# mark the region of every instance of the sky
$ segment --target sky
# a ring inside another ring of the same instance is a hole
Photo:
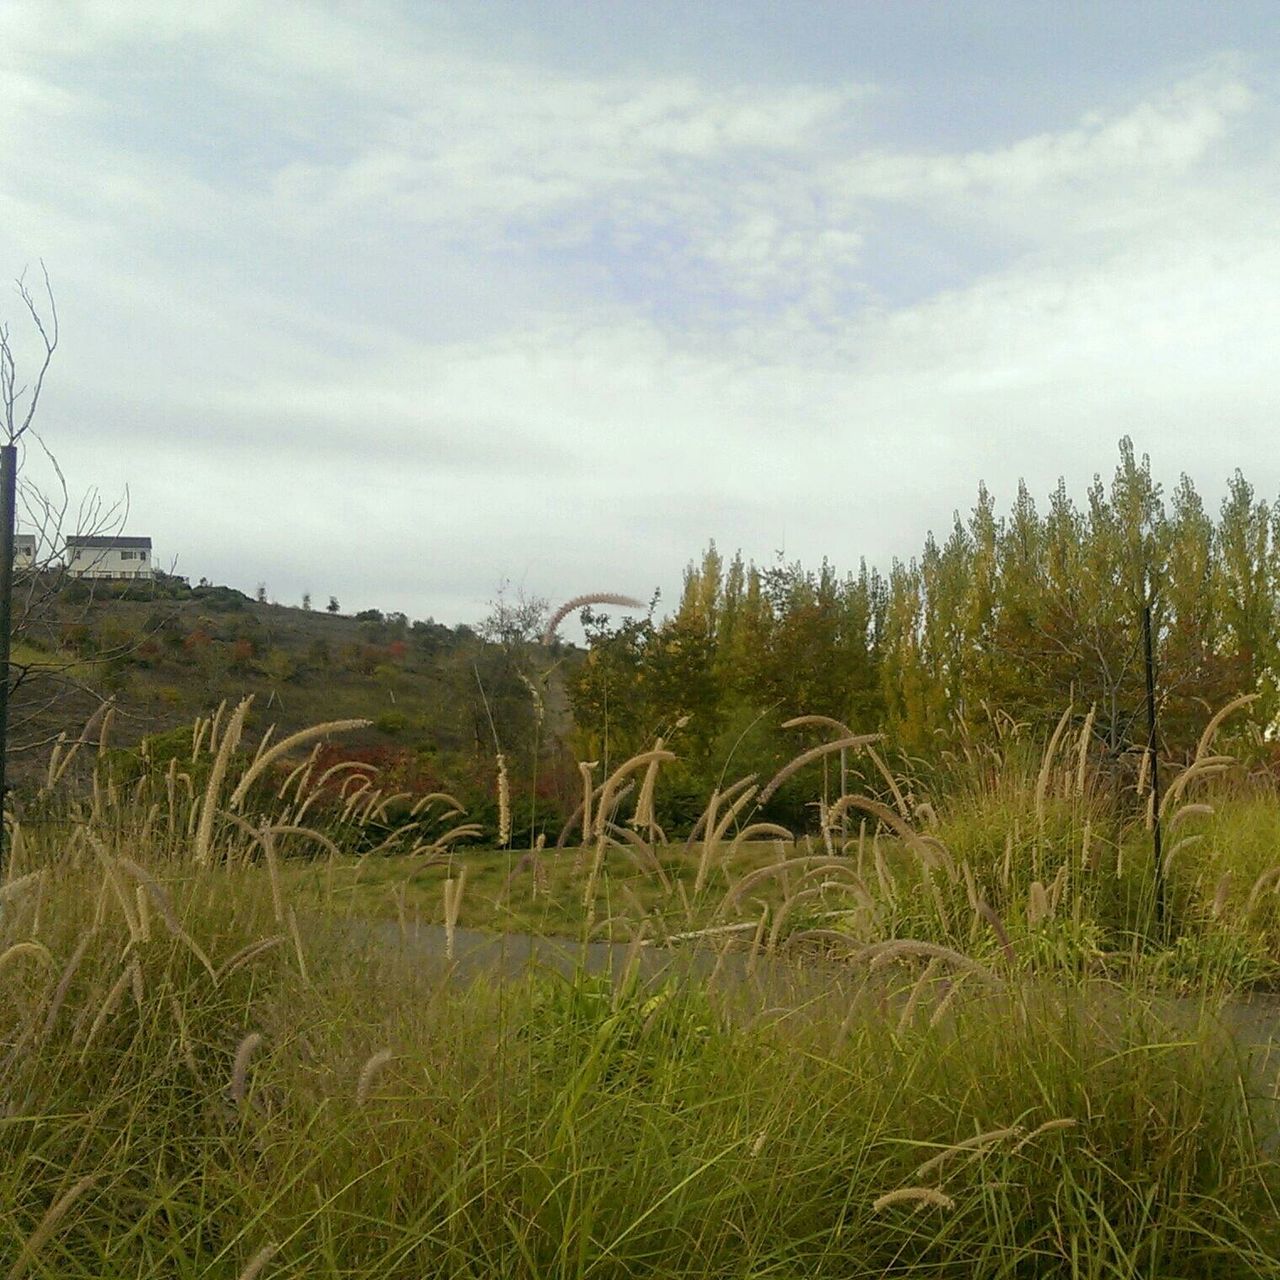
[[[980,479],[1007,509],[1021,477],[1043,498],[1061,475],[1080,500],[1094,473],[1111,474],[1126,434],[1168,487],[1185,471],[1213,505],[1238,467],[1268,499],[1280,495],[1280,377],[1280,26],[1267,3],[801,0],[427,2],[288,0],[4,0],[0,23],[0,278],[50,271],[62,330],[36,425],[72,491],[129,498],[125,533],[151,535],[159,564],[296,605],[302,597],[474,624],[503,587],[556,601],[596,590],[676,600],[684,566],[711,541],[754,560],[889,566],[972,508]],[[18,298],[0,293],[20,362],[34,359]],[[23,461],[30,479],[49,484],[48,462],[33,444]]]

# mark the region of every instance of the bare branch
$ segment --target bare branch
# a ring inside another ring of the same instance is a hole
[[[46,375],[59,341],[59,325],[55,300],[45,262],[40,262],[48,311],[46,321],[26,283],[25,272],[16,283],[16,288],[43,343],[44,355],[33,383],[24,411],[17,404],[26,390],[25,386],[14,393],[13,360],[6,329],[1,340],[8,358],[10,372],[5,399],[6,426],[10,445],[16,443],[30,427],[35,415]],[[19,416],[22,424],[16,425]]]

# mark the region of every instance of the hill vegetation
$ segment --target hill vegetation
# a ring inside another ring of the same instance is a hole
[[[146,739],[187,732],[194,717],[253,694],[250,727],[273,724],[282,735],[319,721],[360,718],[371,723],[344,741],[343,751],[429,789],[454,790],[481,816],[496,805],[495,741],[521,766],[512,772],[517,805],[528,811],[534,729],[530,698],[512,641],[485,639],[476,628],[410,620],[402,614],[368,610],[352,616],[267,603],[234,589],[161,576],[156,582],[64,582],[28,620],[14,655],[22,675],[14,696],[18,799],[40,783],[49,746],[61,732],[75,739],[108,698],[113,708],[113,745],[136,748]],[[577,769],[556,748],[567,721],[562,686],[555,675],[545,685],[544,707],[551,731],[538,741],[543,762],[538,778],[545,812],[557,812],[577,788]],[[575,656],[557,644],[547,652],[554,661]]]

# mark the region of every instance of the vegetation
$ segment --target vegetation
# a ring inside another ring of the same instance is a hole
[[[1129,768],[1128,753],[1146,735],[1141,620],[1145,604],[1153,608],[1162,756],[1183,762],[1194,749],[1208,712],[1239,694],[1257,694],[1251,718],[1258,735],[1280,717],[1280,514],[1236,472],[1215,520],[1185,475],[1167,502],[1148,465],[1125,439],[1111,484],[1096,479],[1081,510],[1061,482],[1042,511],[1024,485],[1005,519],[984,485],[968,518],[958,516],[945,540],[929,536],[918,559],[844,576],[826,562],[815,572],[796,564],[761,567],[723,558],[714,546],[687,572],[682,598],[668,619],[591,619],[590,652],[570,678],[577,759],[622,760],[688,719],[678,738],[682,763],[657,801],[665,820],[678,828],[724,774],[770,774],[792,755],[794,737],[777,732],[780,715],[804,711],[885,736],[886,750],[936,760],[944,752],[995,744],[1008,724],[1051,725],[1067,702],[1092,715],[1093,734],[1117,775]],[[770,816],[795,827],[806,794],[777,794]],[[1264,760],[1269,747],[1255,745],[1254,759]]]
[[[1173,998],[1156,967],[1088,963],[1087,928],[1122,910],[1132,953],[1173,954],[1149,928],[1148,884],[1123,832],[1090,825],[1101,812],[1086,754],[1062,730],[1038,763],[1013,741],[996,769],[972,769],[927,833],[886,809],[828,806],[823,830],[834,841],[842,817],[866,815],[846,854],[811,854],[710,815],[686,893],[713,897],[725,912],[779,881],[744,949],[710,934],[714,965],[685,966],[681,949],[648,981],[633,964],[658,921],[646,910],[632,917],[634,946],[612,974],[527,972],[503,982],[469,982],[444,959],[352,917],[313,913],[290,887],[289,863],[317,852],[337,876],[345,842],[386,816],[375,784],[316,769],[318,742],[355,726],[332,723],[293,743],[244,745],[245,704],[191,728],[185,747],[126,779],[100,726],[96,743],[61,748],[46,776],[41,817],[18,831],[0,902],[0,1266],[9,1277],[222,1276],[228,1277],[947,1276],[1239,1277],[1280,1275],[1275,1094],[1222,1001],[1224,971],[1199,944],[1187,950],[1183,997]],[[663,752],[623,763],[594,799],[574,889],[583,902],[612,901],[616,865],[628,858],[661,887],[664,845],[646,825]],[[394,846],[449,870],[442,895],[455,925],[467,866],[445,796],[425,823],[405,822]],[[1222,782],[1209,734],[1196,776],[1169,802],[1192,821],[1251,831],[1275,797],[1259,789],[1208,815],[1186,790]],[[1218,912],[1215,937],[1266,927],[1267,876],[1245,902]],[[624,836],[613,800],[631,776],[643,834]],[[85,753],[95,752],[95,787],[66,790]],[[735,866],[753,838],[783,862]],[[1189,879],[1173,905],[1192,919]],[[679,888],[657,890],[674,921]],[[1247,843],[1253,859],[1270,838],[1264,827]],[[792,930],[781,918],[832,912]],[[402,796],[419,819],[433,802]],[[707,814],[732,814],[727,791]]]
[[[358,1277],[865,1276],[1280,1277],[1280,1133],[1271,1044],[1280,976],[1280,788],[1268,735],[1278,716],[1274,515],[1238,477],[1215,524],[1184,481],[1170,511],[1127,445],[1113,484],[1077,513],[1060,490],[1043,519],[1025,494],[1003,524],[983,491],[972,521],[887,578],[724,564],[709,552],[670,621],[588,619],[586,658],[557,646],[545,601],[499,602],[478,632],[382,614],[283,609],[223,588],[170,581],[51,596],[50,630],[26,633],[17,659],[116,695],[27,774],[15,800],[0,908],[0,1277]],[[534,965],[482,981],[453,960],[466,926],[558,934],[578,960],[568,977]],[[1163,737],[1155,755],[1132,744],[1141,691],[1134,623],[1143,604],[1155,604]]]
[[[114,706],[113,743],[141,754],[146,740],[188,730],[193,717],[224,700],[232,705],[248,694],[256,696],[249,726],[275,723],[284,734],[328,718],[366,719],[368,727],[342,741],[348,756],[414,786],[457,793],[472,812],[485,816],[495,794],[494,734],[498,734],[511,761],[512,803],[525,831],[531,819],[553,823],[576,786],[576,768],[557,746],[569,723],[559,674],[545,681],[546,733],[537,746],[540,767],[533,769],[535,738],[529,693],[512,650],[471,630],[367,610],[360,619],[258,602],[233,589],[163,577],[151,582],[86,582],[75,580],[42,594],[41,626],[29,628],[13,657],[23,677],[13,692],[18,745],[29,747],[9,761],[19,807],[31,801],[43,778],[47,745],[63,732],[72,738],[106,699]]]

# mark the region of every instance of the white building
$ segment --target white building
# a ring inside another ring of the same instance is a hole
[[[14,535],[14,557],[13,568],[18,571],[31,569],[35,562],[37,547],[36,535],[19,533]]]
[[[71,577],[100,579],[149,578],[153,577],[152,546],[150,537],[110,536],[73,536],[66,539],[66,561],[67,571]]]

